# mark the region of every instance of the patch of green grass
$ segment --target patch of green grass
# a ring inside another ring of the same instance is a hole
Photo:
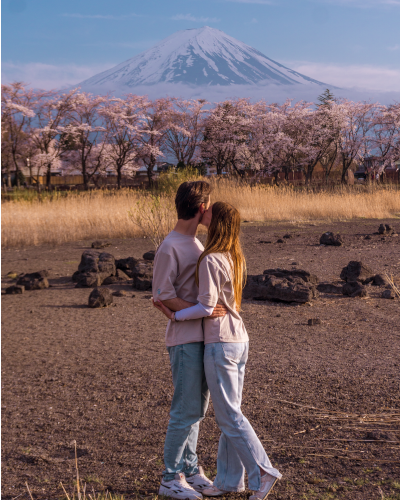
[[[83,480],[86,483],[96,483],[101,484],[102,482],[100,478],[99,478],[95,475],[88,475],[84,477]]]

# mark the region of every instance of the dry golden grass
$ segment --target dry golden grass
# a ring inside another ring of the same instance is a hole
[[[143,235],[143,231],[133,223],[128,211],[146,213],[151,218],[151,213],[154,208],[154,199],[146,193],[127,190],[110,192],[98,191],[80,194],[76,193],[42,200],[25,200],[2,203],[2,247],[17,247],[47,243],[58,244],[62,242],[101,238],[125,238]],[[382,219],[400,216],[400,191],[393,187],[371,187],[339,188],[335,190],[314,192],[288,187],[279,188],[262,186],[251,187],[234,181],[213,181],[214,189],[211,199],[226,201],[233,204],[240,210],[243,220],[252,221],[285,221],[298,222],[315,220],[349,220],[359,218],[371,218]],[[165,226],[168,231],[175,221],[175,214],[173,209],[168,208]],[[173,195],[162,195],[161,204],[173,207]]]

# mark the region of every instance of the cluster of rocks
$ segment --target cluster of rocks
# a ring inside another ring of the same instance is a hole
[[[5,293],[8,294],[21,294],[25,292],[25,290],[39,290],[47,288],[50,286],[48,280],[49,272],[46,270],[36,272],[23,274],[18,277],[16,284],[6,288]]]
[[[246,286],[243,291],[243,299],[280,301],[292,303],[304,303],[309,302],[319,296],[316,286],[319,281],[317,277],[303,270],[287,270],[279,269],[268,269],[264,271],[262,275],[248,275]]]
[[[95,250],[86,250],[82,255],[80,263],[77,270],[72,277],[73,281],[76,282],[76,287],[83,287],[94,288],[89,297],[88,305],[93,308],[106,307],[113,303],[113,296],[125,296],[127,292],[123,291],[111,292],[105,286],[132,280],[132,285],[134,289],[144,291],[151,289],[152,285],[153,271],[155,251],[149,251],[144,254],[142,259],[138,259],[131,257],[120,259],[115,259],[113,255],[106,252],[99,252]],[[105,245],[100,242],[94,242],[91,247],[101,248]]]
[[[137,259],[130,257],[123,259],[115,259],[112,254],[105,252],[99,252],[95,250],[87,250],[82,253],[80,264],[77,271],[73,274],[72,279],[76,284],[76,287],[82,287],[93,288],[105,285],[109,285],[133,279],[133,288],[144,291],[150,289],[152,285],[153,263],[155,253],[152,251],[145,253],[142,259]]]
[[[320,243],[321,245],[334,246],[342,246],[344,242],[342,236],[339,234],[334,235],[332,232],[325,232],[320,238]]]
[[[386,287],[381,294],[381,298],[395,298],[395,294],[387,278],[381,274],[375,274],[371,268],[359,261],[350,261],[348,265],[343,268],[340,275],[343,284],[336,284],[324,282],[320,283],[318,277],[304,270],[296,269],[289,270],[283,269],[266,269],[262,275],[249,275],[243,293],[243,299],[278,301],[290,303],[305,303],[317,298],[319,293],[340,294],[351,297],[368,297],[368,286]]]
[[[378,234],[383,235],[390,235],[394,234],[394,230],[390,225],[386,224],[380,224],[378,231]]]

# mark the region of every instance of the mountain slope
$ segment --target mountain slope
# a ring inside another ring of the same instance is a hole
[[[296,72],[267,57],[257,50],[229,36],[222,31],[206,26],[202,28],[179,31],[166,38],[150,49],[126,61],[79,84],[84,87],[115,84],[119,86],[134,87],[138,85],[151,85],[165,82],[172,83],[181,83],[198,86],[233,85],[255,85],[261,82],[282,85],[307,84],[324,85],[323,83]]]

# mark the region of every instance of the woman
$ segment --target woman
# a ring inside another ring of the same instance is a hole
[[[240,214],[232,205],[222,202],[216,202],[204,214],[202,224],[208,227],[208,234],[205,249],[198,261],[196,272],[196,280],[199,287],[198,304],[174,313],[160,302],[153,304],[172,321],[182,321],[198,318],[205,318],[203,323],[205,348],[204,363],[206,378],[213,402],[217,424],[222,432],[219,443],[217,463],[217,475],[212,486],[203,490],[203,494],[209,496],[219,496],[229,492],[239,492],[244,490],[244,472],[247,471],[250,489],[255,490],[250,500],[265,499],[281,475],[277,469],[273,468],[263,447],[250,424],[240,410],[245,367],[248,355],[248,336],[239,312],[240,308],[246,267],[239,240],[240,226]],[[228,314],[220,318],[208,319],[217,303],[224,304],[228,310]]]

